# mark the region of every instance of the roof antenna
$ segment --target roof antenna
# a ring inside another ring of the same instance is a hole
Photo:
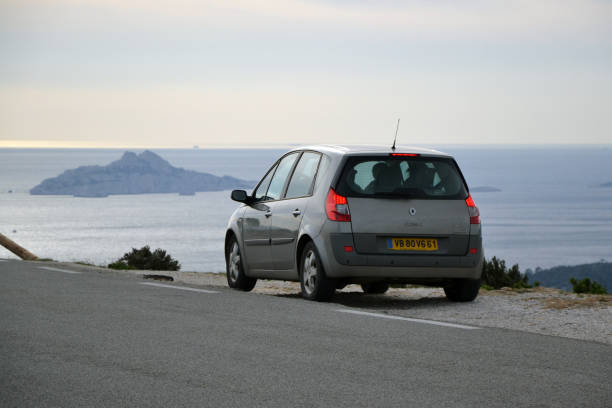
[[[393,144],[391,148],[394,152],[396,148],[396,141],[399,127],[400,119],[398,118],[397,122],[395,135]]]

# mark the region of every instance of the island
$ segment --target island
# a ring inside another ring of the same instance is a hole
[[[599,187],[606,188],[612,188],[612,182],[606,182],[608,183],[603,183],[599,185]]]
[[[473,192],[482,192],[480,193],[489,192],[501,192],[502,190],[498,188],[489,186],[480,186],[476,187],[470,188],[470,191]]]
[[[255,181],[249,181],[227,176],[216,176],[212,174],[193,171],[175,167],[158,155],[150,151],[145,151],[139,154],[131,152],[125,152],[121,158],[105,166],[82,166],[75,169],[68,170],[56,177],[47,179],[30,190],[31,195],[72,195],[76,197],[105,197],[109,195],[128,194],[176,193],[182,195],[192,195],[197,192],[229,190],[234,189],[250,189],[255,185]]]

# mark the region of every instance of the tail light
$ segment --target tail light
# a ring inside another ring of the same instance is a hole
[[[470,224],[481,224],[481,222],[479,210],[470,194],[468,196],[465,201],[469,211],[470,217]]]
[[[351,218],[347,200],[347,198],[338,194],[331,187],[326,200],[326,212],[329,220],[333,221],[346,222],[351,221]]]

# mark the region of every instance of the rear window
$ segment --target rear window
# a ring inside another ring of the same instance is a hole
[[[467,190],[454,160],[447,158],[419,157],[391,157],[379,156],[369,157],[358,156],[349,158],[344,168],[336,190],[341,195],[352,197],[390,197],[432,199],[465,199],[467,195]]]

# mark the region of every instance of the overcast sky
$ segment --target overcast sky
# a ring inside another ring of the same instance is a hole
[[[0,0],[0,146],[147,147],[265,146],[304,143],[390,143],[398,116],[401,120],[399,140],[404,144],[515,143],[521,144],[612,143],[612,0],[468,0],[464,1],[334,0],[209,0]]]

